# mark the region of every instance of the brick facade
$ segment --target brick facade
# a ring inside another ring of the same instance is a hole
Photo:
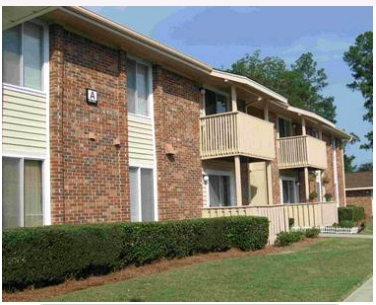
[[[203,204],[202,166],[199,147],[200,139],[199,133],[200,97],[199,87],[193,81],[166,70],[159,66],[153,66],[153,85],[155,128],[157,163],[159,220],[190,218],[201,218],[201,212]],[[168,156],[165,152],[165,144],[171,144],[176,151],[176,156]]]
[[[127,116],[125,64],[125,53],[105,47],[89,40],[66,31],[60,26],[52,25],[50,29],[50,52],[51,56],[50,65],[50,130],[51,164],[51,205],[52,223],[108,222],[129,219],[128,161],[127,142]],[[86,87],[98,91],[98,106],[89,105],[86,101]],[[121,146],[115,146],[113,142],[117,137],[120,141]]]
[[[347,205],[353,205],[360,206],[364,207],[366,219],[367,221],[373,219],[372,199],[373,191],[371,190],[359,190],[349,191],[350,190],[346,191],[347,199]]]

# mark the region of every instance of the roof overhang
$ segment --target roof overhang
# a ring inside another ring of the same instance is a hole
[[[349,188],[345,188],[346,191],[354,191],[369,190],[373,190],[373,186],[368,186],[370,187],[363,187]]]
[[[24,22],[38,17],[56,9],[58,7],[48,6],[2,6],[2,29],[3,31],[13,27]]]

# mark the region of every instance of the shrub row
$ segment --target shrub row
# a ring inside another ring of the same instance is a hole
[[[301,231],[292,231],[288,232],[284,231],[277,234],[277,239],[276,237],[275,245],[280,247],[287,246],[293,243],[298,242],[305,238],[315,238],[319,235],[320,231],[320,229],[316,228],[308,228]]]
[[[365,216],[364,207],[360,206],[356,206],[348,205],[350,206],[343,207],[339,207],[338,210],[338,218],[340,223],[344,221],[350,221],[357,222],[361,221],[365,219]]]
[[[162,258],[176,258],[214,251],[224,251],[230,248],[237,248],[243,250],[253,250],[262,249],[267,244],[269,229],[269,220],[264,217],[225,217],[210,219],[196,219],[175,221],[139,223],[85,224],[50,226],[46,227],[8,229],[3,231],[2,242],[2,269],[3,289],[22,289],[31,285],[38,287],[59,283],[70,277],[80,278],[93,274],[103,274],[132,265],[138,266],[155,261]]]

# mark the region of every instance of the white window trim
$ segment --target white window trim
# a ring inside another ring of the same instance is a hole
[[[153,109],[152,105],[153,101],[153,90],[152,83],[153,85],[152,78],[152,65],[148,62],[132,55],[127,55],[125,60],[129,59],[135,61],[136,61],[136,63],[142,64],[148,67],[148,93],[147,106],[148,114],[150,115],[145,115],[134,113],[132,113],[128,111],[128,116],[132,116],[132,117],[145,119],[150,120],[154,117]],[[137,91],[137,76],[136,78],[136,93]],[[137,66],[136,64],[136,68],[137,70]]]
[[[2,152],[2,158],[11,158],[20,160],[19,165],[21,168],[19,169],[20,173],[19,180],[20,178],[20,204],[21,206],[20,211],[21,227],[24,227],[24,160],[33,160],[42,162],[42,201],[43,221],[43,225],[50,225],[51,223],[50,195],[50,181],[49,164],[49,160],[47,160],[45,155],[41,154],[33,154],[6,152]],[[2,159],[1,162],[2,165]]]
[[[282,138],[280,136],[279,124],[279,120],[280,118],[284,120],[289,122],[290,124],[291,135],[293,136],[292,119],[284,116],[278,115],[277,118],[277,139],[278,139]]]
[[[297,183],[299,182],[297,177],[285,176],[281,176],[280,179],[280,190],[281,204],[285,204],[289,205],[299,203],[300,201],[299,191],[299,187],[297,187]],[[296,203],[285,203],[283,197],[283,181],[292,181],[294,182],[295,194],[297,201]]]
[[[9,86],[10,88],[18,90],[22,92],[39,93],[39,94],[48,95],[49,89],[48,82],[49,84],[49,33],[48,26],[45,22],[38,20],[31,20],[26,22],[37,24],[43,28],[43,54],[42,77],[42,89],[40,90],[27,87],[20,85],[16,85],[3,82],[3,85]],[[22,30],[21,37],[22,41],[21,50],[21,72],[20,74],[22,78],[23,83],[23,66],[24,48],[23,50],[24,45],[23,41],[24,37],[23,31],[24,23],[21,24]]]
[[[155,165],[145,164],[134,162],[130,162],[129,164],[129,168],[135,168],[137,169],[138,189],[138,196],[139,200],[138,204],[139,212],[138,218],[138,222],[142,221],[141,217],[142,213],[141,200],[141,169],[152,169],[153,171],[153,190],[154,210],[154,221],[158,221],[158,211],[157,196],[157,192],[156,185],[157,187],[156,178],[156,167]]]
[[[235,203],[235,183],[234,174],[232,171],[222,170],[216,170],[206,169],[205,171],[207,176],[209,177],[210,175],[215,176],[226,176],[230,177],[230,204],[229,208],[230,207],[236,206]],[[206,204],[206,208],[219,208],[217,207],[210,207],[210,198],[209,183],[210,177],[206,183],[206,191],[207,197]]]

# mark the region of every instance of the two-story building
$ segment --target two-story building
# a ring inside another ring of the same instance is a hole
[[[327,120],[311,112],[292,107],[284,97],[245,77],[221,71],[81,7],[3,7],[3,72],[2,113],[3,227],[30,226],[69,223],[126,221],[147,221],[207,217],[247,213],[247,209],[266,207],[299,206],[330,204],[334,207],[346,205],[344,181],[343,142],[351,136]]]

